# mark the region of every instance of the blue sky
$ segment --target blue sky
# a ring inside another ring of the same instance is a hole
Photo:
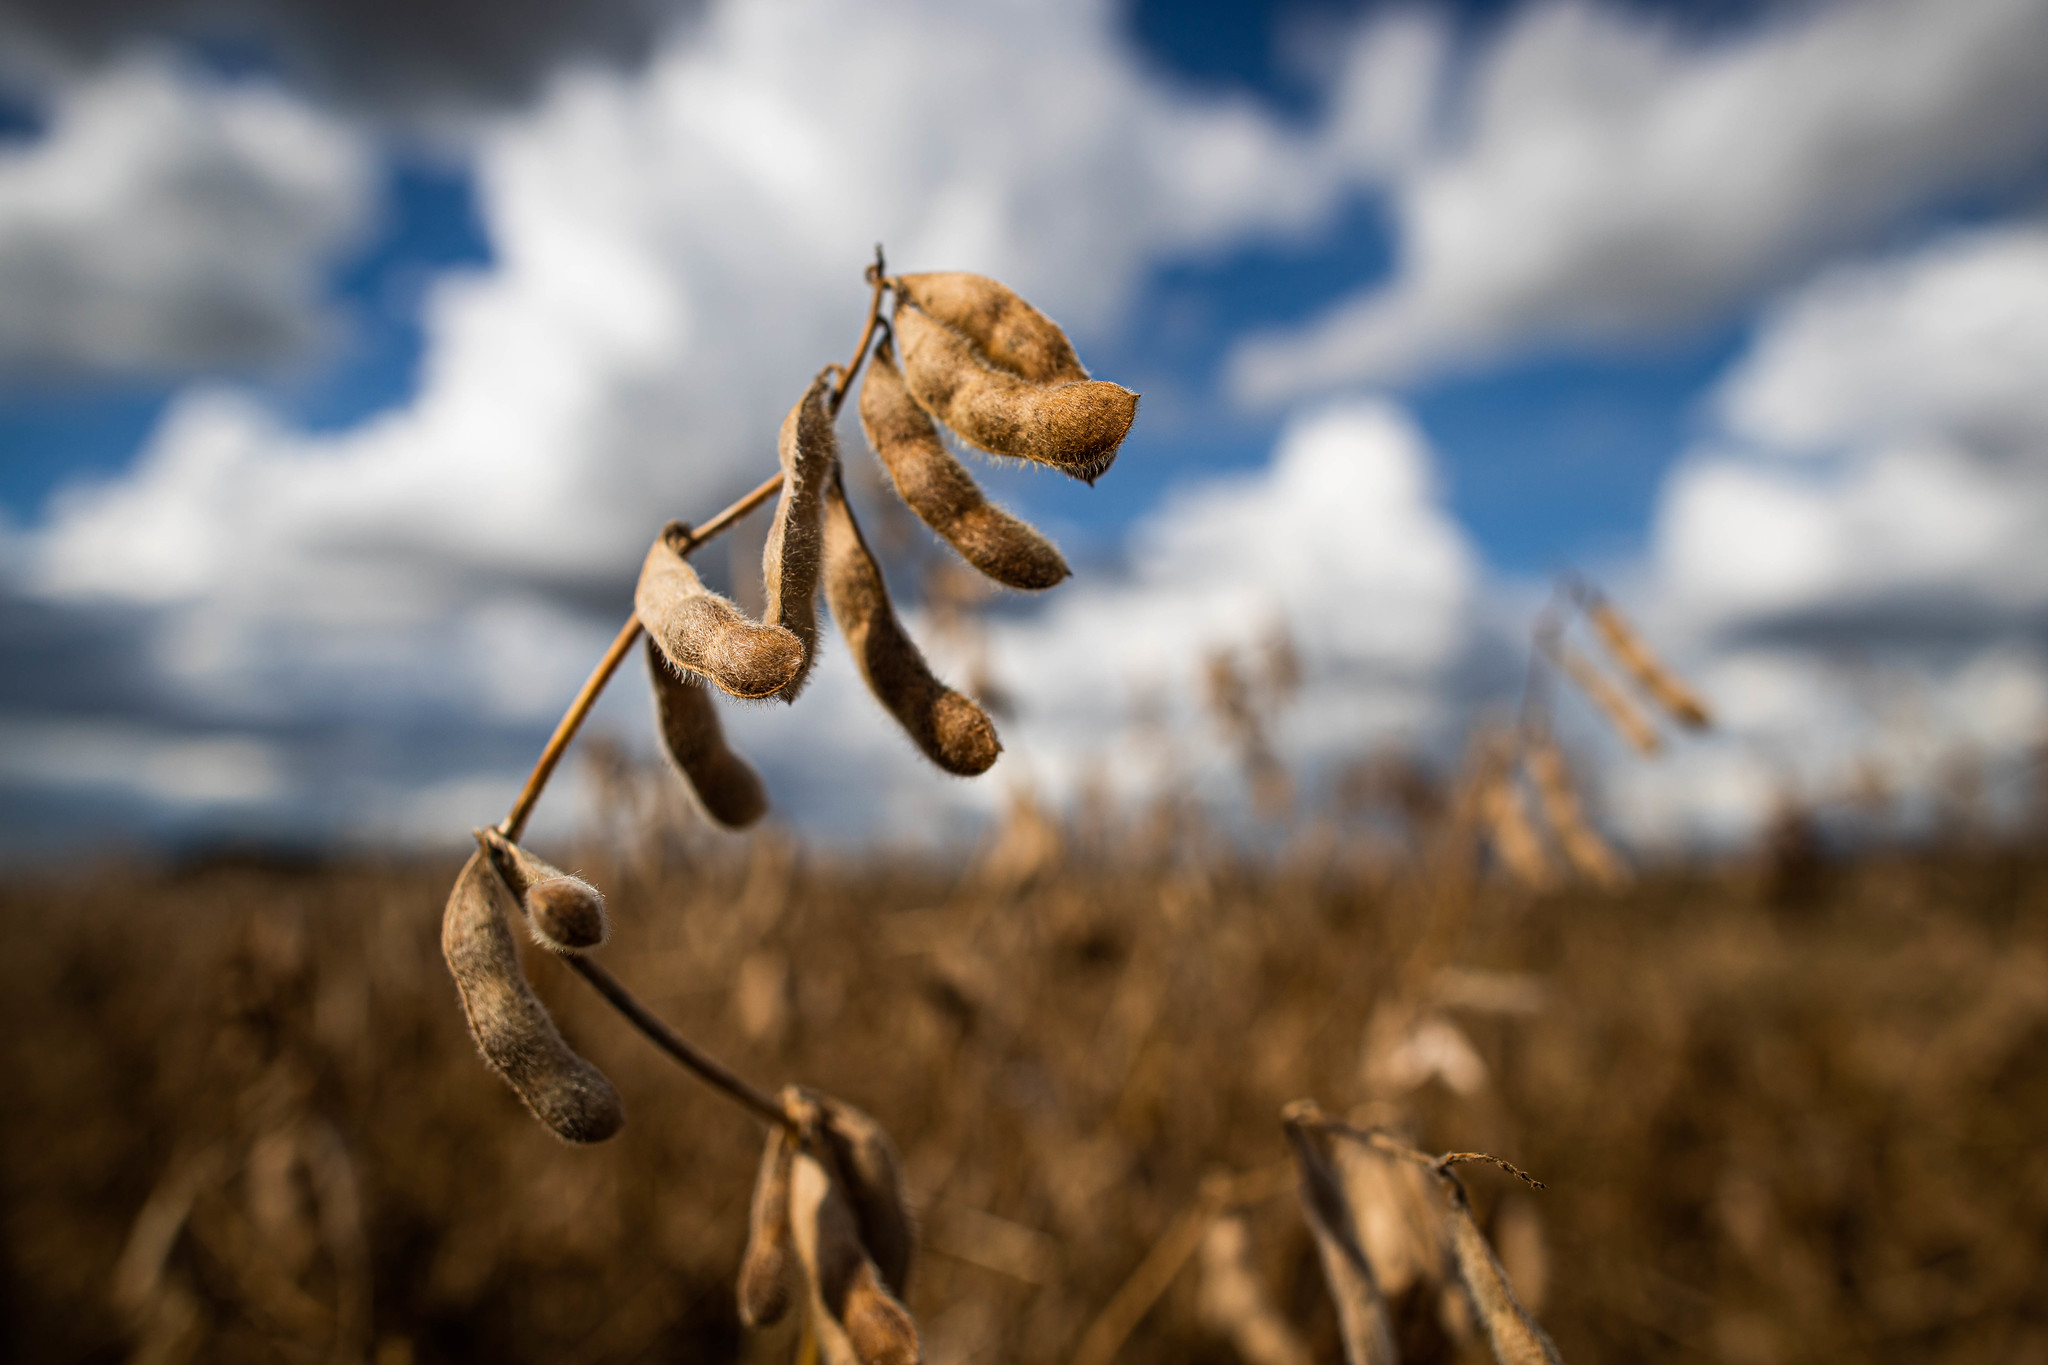
[[[1587,757],[1609,773],[1615,820],[1652,838],[1753,823],[1787,781],[1824,789],[1861,754],[1927,772],[1945,745],[2004,762],[2048,719],[2048,674],[2036,658],[2048,587],[2000,549],[2048,526],[2032,400],[1982,378],[2025,368],[2048,324],[2030,305],[2048,159],[2048,6],[2032,1],[1829,3],[1057,4],[1030,27],[999,5],[962,11],[899,0],[868,16],[821,1],[801,13],[597,4],[544,15],[478,53],[434,44],[371,9],[175,7],[136,31],[0,10],[0,278],[23,304],[0,334],[0,643],[14,681],[0,693],[0,805],[31,838],[423,839],[515,776],[624,598],[649,519],[701,513],[752,482],[782,404],[858,319],[858,255],[883,235],[899,266],[999,273],[1071,326],[1091,367],[1146,394],[1142,417],[1113,472],[1093,489],[1021,470],[986,469],[988,488],[1061,539],[1082,574],[1045,603],[1004,603],[987,646],[1027,701],[1002,781],[935,788],[842,676],[784,721],[751,709],[733,718],[802,825],[852,836],[969,823],[1019,781],[1059,796],[1121,730],[1121,713],[1063,690],[1076,674],[1189,687],[1200,655],[1284,619],[1320,672],[1284,741],[1307,770],[1381,742],[1451,749],[1474,709],[1513,690],[1527,617],[1555,573],[1594,570],[1730,700],[1729,735],[1654,771],[1625,767],[1579,715]],[[1874,712],[1827,730],[1844,632],[1942,730],[1930,746]],[[819,752],[847,772],[887,772],[882,821],[803,778]],[[1977,623],[1963,645],[1915,625],[1930,614]],[[1241,541],[1259,514],[1293,557]],[[1156,637],[1107,625],[1111,609],[1159,623]],[[645,720],[621,699],[604,722],[631,736]],[[1204,790],[1233,800],[1220,750]],[[1362,502],[1319,499],[1314,470]]]

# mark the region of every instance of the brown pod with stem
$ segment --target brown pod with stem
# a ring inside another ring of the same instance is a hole
[[[1704,730],[1711,726],[1711,717],[1703,701],[1677,676],[1630,626],[1608,600],[1589,589],[1584,603],[1586,614],[1614,658],[1675,721],[1689,729]]]
[[[571,955],[593,950],[607,942],[610,927],[602,893],[583,879],[561,872],[494,829],[486,828],[474,832],[523,910],[531,936],[537,944],[554,952]]]
[[[676,669],[701,674],[732,695],[753,699],[775,694],[800,675],[808,658],[804,644],[789,629],[750,621],[736,605],[706,588],[677,547],[687,539],[688,528],[672,521],[648,551],[636,589],[635,612],[648,635]]]
[[[487,1063],[507,1081],[536,1117],[560,1138],[577,1143],[598,1142],[613,1136],[623,1124],[623,1106],[615,1089],[601,1072],[570,1049],[523,976],[505,916],[517,907],[492,859],[481,848],[465,863],[443,913],[442,950],[459,992],[472,1035]]]
[[[945,447],[932,420],[911,395],[895,363],[891,344],[884,340],[870,359],[860,398],[860,417],[867,439],[883,463],[900,497],[927,525],[981,573],[1009,587],[1033,591],[1052,587],[1070,574],[1059,551],[1033,528],[989,501],[969,473]]]
[[[752,1197],[748,1237],[737,1281],[738,1311],[743,1322],[752,1329],[779,1323],[790,1306],[790,1274],[794,1261],[790,1227],[790,1192],[793,1161],[798,1145],[787,1126],[771,1125]]]
[[[837,477],[827,491],[824,519],[825,597],[867,686],[929,759],[945,770],[963,776],[977,775],[993,764],[1001,749],[991,722],[979,706],[933,677],[919,650],[904,632],[894,612],[883,577],[856,524]]]
[[[677,674],[650,637],[645,648],[654,695],[657,724],[667,753],[708,816],[726,828],[739,829],[756,822],[768,808],[768,798],[758,773],[728,747],[709,688],[689,676]]]
[[[1475,1223],[1463,1183],[1448,1169],[1439,1165],[1437,1172],[1447,1186],[1452,1249],[1457,1271],[1501,1365],[1564,1365],[1555,1345],[1515,1295],[1495,1252]]]
[[[862,1244],[875,1262],[886,1286],[899,1297],[905,1293],[915,1248],[915,1232],[902,1188],[899,1159],[892,1141],[879,1123],[866,1113],[830,1096],[805,1096],[816,1104],[821,1120],[819,1129],[858,1224]]]
[[[1565,672],[1625,740],[1639,752],[1647,756],[1655,754],[1661,747],[1661,738],[1649,722],[1603,672],[1585,656],[1567,646],[1561,644],[1553,647],[1553,656]]]
[[[811,1298],[812,1322],[824,1360],[830,1365],[914,1365],[922,1356],[914,1319],[886,1286],[876,1264],[861,1241],[857,1216],[827,1152],[807,1142],[793,1156],[790,1189],[790,1228]]]
[[[1112,383],[1090,380],[1051,385],[1036,384],[994,363],[966,336],[904,298],[895,311],[893,324],[906,385],[921,407],[973,445],[991,453],[1045,464],[1091,483],[1109,468],[1136,415],[1139,395]]]
[[[765,597],[764,624],[790,630],[805,651],[797,672],[775,693],[788,703],[801,691],[814,661],[817,635],[816,603],[821,547],[820,511],[824,487],[835,471],[838,455],[829,398],[837,366],[821,371],[784,420],[778,440],[778,454],[783,473],[781,491],[763,551]]]
[[[1323,1116],[1312,1102],[1298,1100],[1282,1111],[1283,1129],[1293,1150],[1300,1181],[1300,1197],[1306,1221],[1315,1242],[1327,1286],[1336,1306],[1346,1358],[1350,1365],[1396,1365],[1398,1357],[1384,1299],[1358,1239],[1354,1218],[1339,1178],[1323,1146],[1324,1136],[1316,1129]]]
[[[895,277],[897,292],[935,319],[956,329],[996,364],[1036,384],[1049,385],[1089,381],[1090,377],[1063,331],[1053,321],[1000,282],[985,276],[964,272],[930,272]]]
[[[1586,817],[1568,763],[1553,738],[1547,733],[1534,733],[1524,739],[1523,761],[1535,785],[1543,813],[1567,858],[1580,874],[1609,890],[1626,885],[1629,874],[1617,854]]]

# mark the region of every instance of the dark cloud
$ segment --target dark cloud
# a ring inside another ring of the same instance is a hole
[[[294,76],[345,102],[409,111],[502,106],[524,102],[556,67],[576,60],[630,67],[643,61],[660,35],[699,12],[702,0],[0,0],[0,43],[45,65],[70,66],[103,62],[139,41],[190,40],[224,54],[280,63]]]

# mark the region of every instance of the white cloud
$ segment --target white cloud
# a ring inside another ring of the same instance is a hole
[[[2048,356],[2048,227],[2024,223],[1951,235],[1908,254],[1825,272],[1776,308],[1720,389],[1721,430],[1675,469],[1662,493],[1641,594],[1645,612],[1718,704],[1726,724],[1720,741],[1623,774],[1620,808],[1641,835],[1747,831],[1783,789],[1806,799],[1841,796],[1872,763],[1898,788],[1926,796],[1959,759],[2012,771],[2048,727],[2048,420],[2037,379]]]
[[[1477,59],[1466,86],[1453,96],[1448,138],[1389,186],[1400,238],[1394,277],[1343,303],[1298,333],[1249,341],[1237,355],[1232,376],[1241,393],[1265,401],[1350,383],[1388,381],[1533,345],[1648,338],[1729,314],[1752,296],[1935,197],[2033,168],[2048,140],[2048,5],[2039,0],[1864,0],[1799,10],[1742,35],[1704,45],[1644,19],[1578,2],[1532,7]]]
[[[1041,615],[1000,630],[993,651],[997,676],[1021,695],[1027,708],[1017,736],[1036,776],[1061,791],[1098,768],[1117,781],[1109,756],[1128,722],[1134,689],[1164,687],[1180,710],[1175,723],[1183,740],[1207,734],[1209,721],[1185,709],[1197,693],[1202,659],[1211,649],[1255,647],[1278,621],[1287,627],[1303,658],[1307,681],[1282,744],[1286,757],[1312,764],[1388,739],[1434,739],[1463,703],[1444,686],[1470,646],[1481,585],[1478,558],[1440,502],[1429,449],[1403,412],[1376,400],[1339,405],[1300,417],[1285,431],[1267,469],[1183,487],[1134,529],[1132,575],[1120,584],[1077,583],[1064,588]]]
[[[210,83],[159,60],[136,59],[67,88],[56,102],[47,137],[0,151],[0,367],[19,371],[189,373],[218,367],[272,364],[306,348],[321,335],[323,279],[335,252],[363,226],[372,197],[371,161],[361,136],[267,85]]]

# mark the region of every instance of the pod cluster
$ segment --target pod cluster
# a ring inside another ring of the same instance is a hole
[[[792,1086],[780,1096],[789,1123],[771,1128],[753,1194],[748,1237],[737,1285],[739,1315],[749,1327],[765,1327],[783,1319],[800,1291],[807,1296],[812,1325],[825,1365],[913,1365],[921,1356],[916,1324],[902,1304],[914,1249],[914,1229],[905,1204],[895,1149],[886,1132],[870,1116],[833,1098]]]
[[[835,431],[837,366],[816,375],[782,423],[777,447],[783,481],[763,553],[764,612],[758,621],[704,586],[688,563],[690,528],[672,522],[648,552],[636,592],[636,613],[646,632],[660,730],[667,751],[710,818],[730,828],[751,824],[768,806],[758,777],[724,742],[709,688],[745,699],[796,698],[816,661],[820,592],[871,692],[925,756],[946,772],[969,777],[988,770],[1002,751],[992,720],[982,705],[936,676],[895,612],[881,568],[846,498]],[[903,503],[971,566],[997,584],[1025,591],[1052,588],[1070,572],[1058,549],[1032,527],[989,500],[941,436],[942,426],[985,453],[1037,462],[1090,482],[1107,470],[1136,415],[1137,393],[1089,376],[1061,328],[1007,287],[982,275],[942,272],[889,277],[882,282],[896,299],[893,316],[869,360],[858,403],[863,430]]]

